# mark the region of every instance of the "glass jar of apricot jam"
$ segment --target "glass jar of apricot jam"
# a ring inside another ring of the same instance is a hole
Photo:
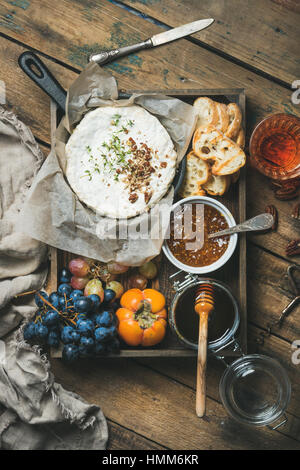
[[[259,123],[253,131],[250,141],[250,163],[261,173],[274,180],[281,181],[285,181],[300,177],[300,119],[296,116],[280,113],[268,117]]]

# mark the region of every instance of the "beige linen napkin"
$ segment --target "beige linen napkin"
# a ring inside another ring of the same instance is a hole
[[[22,340],[22,327],[14,334],[16,326],[33,316],[37,306],[28,302],[28,296],[14,298],[19,293],[41,288],[46,280],[47,270],[47,246],[31,238],[16,228],[16,222],[24,200],[34,178],[38,172],[44,158],[30,130],[11,113],[0,107],[0,339],[0,425],[0,448],[17,450],[30,449],[104,449],[108,438],[107,424],[103,413],[97,406],[88,404],[80,396],[65,390],[55,382],[48,360],[37,347],[31,347]]]

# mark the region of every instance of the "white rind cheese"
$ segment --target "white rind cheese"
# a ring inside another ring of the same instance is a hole
[[[172,141],[169,135],[158,119],[142,108],[136,105],[127,107],[101,107],[89,112],[81,121],[70,137],[66,145],[66,153],[67,159],[66,176],[71,187],[81,201],[101,215],[116,218],[129,218],[141,214],[158,202],[167,192],[175,175],[177,155]]]

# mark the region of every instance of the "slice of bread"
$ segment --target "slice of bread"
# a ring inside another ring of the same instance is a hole
[[[184,180],[182,185],[180,189],[180,195],[183,197],[187,197],[197,195],[205,195],[205,192],[202,187],[203,184],[206,183],[209,178],[210,174],[210,169],[208,163],[202,160],[198,157],[191,151],[187,156],[186,168],[186,172]]]
[[[206,183],[205,183],[202,188],[206,190],[208,194],[216,196],[220,196],[224,194],[228,189],[230,185],[231,181],[231,176],[219,176],[211,175]]]
[[[246,161],[246,157],[243,151],[235,142],[228,138],[221,132],[210,124],[209,126],[204,126],[196,130],[193,137],[193,152],[199,157],[204,160],[212,163],[212,174],[220,176],[229,175],[234,173],[244,166]]]
[[[227,107],[225,104],[217,102],[215,102],[218,114],[218,122],[215,127],[224,133],[227,131],[229,124],[229,115],[227,111]]]
[[[198,115],[198,119],[196,124],[196,128],[200,127],[204,125],[217,125],[219,117],[218,116],[218,111],[215,102],[211,99],[207,97],[200,97],[195,100],[193,105]]]
[[[239,131],[240,131],[242,123],[242,115],[241,111],[239,107],[236,103],[229,103],[227,106],[227,111],[229,118],[229,122],[228,127],[225,133],[225,135],[231,139],[233,139],[237,136]]]
[[[245,145],[245,133],[243,129],[241,128],[238,133],[235,139],[234,139],[237,144],[238,144],[240,148],[244,149]]]

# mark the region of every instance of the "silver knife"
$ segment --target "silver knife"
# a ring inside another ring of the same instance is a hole
[[[150,48],[164,44],[175,40],[192,34],[196,32],[204,29],[211,25],[215,20],[211,18],[196,21],[177,27],[155,35],[148,39],[144,41],[134,45],[127,46],[109,51],[105,51],[95,54],[91,54],[89,57],[89,61],[93,61],[100,64],[104,64],[118,58],[138,51],[144,49]]]

